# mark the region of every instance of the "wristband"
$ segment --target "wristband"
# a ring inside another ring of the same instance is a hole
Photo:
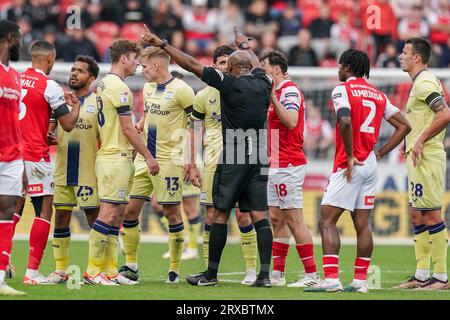
[[[164,49],[164,47],[168,45],[168,41],[165,39],[163,39],[162,42],[159,47],[162,49]]]
[[[244,50],[250,49],[250,44],[249,46],[248,42],[244,42],[239,45],[239,49]]]

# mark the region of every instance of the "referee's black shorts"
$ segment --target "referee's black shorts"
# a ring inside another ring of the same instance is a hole
[[[221,210],[230,210],[235,207],[237,201],[241,212],[258,211],[267,211],[267,184],[268,178],[267,174],[261,172],[262,168],[264,170],[266,167],[260,164],[219,164],[215,173],[213,183],[213,199],[214,207]]]

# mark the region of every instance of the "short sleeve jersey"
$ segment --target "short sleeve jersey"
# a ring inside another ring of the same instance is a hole
[[[122,131],[120,123],[119,116],[131,116],[131,108],[133,104],[133,99],[132,92],[122,79],[118,75],[110,73],[103,78],[98,85],[97,93],[98,125],[101,147],[98,153],[100,155],[107,155],[116,154],[122,152],[131,152],[132,148]]]
[[[144,107],[146,110],[146,114],[144,128],[144,135],[145,143],[154,158],[160,163],[172,163],[183,164],[184,146],[184,142],[189,115],[191,113],[195,95],[191,87],[181,80],[174,77],[164,84],[158,84],[154,82],[146,83],[143,90]]]
[[[199,120],[204,121],[205,132],[203,136],[204,156],[204,162],[205,168],[215,167],[218,162],[222,148],[222,134],[221,113],[220,94],[218,90],[212,87],[209,86],[199,91],[195,97],[192,118],[195,120]]]
[[[79,98],[81,106],[78,120],[74,128],[71,132],[64,131],[60,125],[58,128],[57,134],[58,140],[55,173],[55,184],[65,186],[96,186],[95,164],[96,156],[98,149],[98,112],[96,104],[96,95],[92,92],[85,96]]]
[[[279,84],[276,90],[276,94],[277,98],[286,110],[293,110],[297,111],[297,123],[296,127],[290,130],[282,123],[277,114],[274,105],[270,105],[268,118],[269,120],[269,143],[270,161],[271,167],[281,168],[285,168],[290,165],[295,166],[305,165],[307,161],[303,149],[303,136],[305,117],[305,105],[303,95],[295,83],[287,80]]]
[[[337,115],[341,109],[349,109],[351,116],[353,139],[353,155],[360,161],[365,161],[373,149],[377,141],[383,117],[386,121],[400,110],[391,104],[385,94],[366,82],[364,79],[352,77],[342,84],[334,88],[332,92],[332,98],[334,110]],[[339,169],[345,169],[347,166],[347,158],[342,136],[340,132],[339,121],[336,124],[336,148],[333,171],[334,173]]]
[[[236,136],[238,130],[242,130],[248,133],[250,129],[256,138],[251,140],[251,150],[257,150],[261,148],[267,148],[267,135],[261,135],[261,130],[267,129],[267,114],[270,102],[270,93],[272,86],[272,81],[261,68],[256,68],[251,71],[251,74],[236,77],[229,74],[225,74],[212,67],[205,67],[203,71],[202,80],[209,85],[215,88],[220,92],[221,102],[221,109],[222,131],[224,150],[224,158],[230,146],[234,150],[238,149],[234,147],[238,142]],[[267,155],[267,150],[259,150],[259,155],[263,154]]]
[[[2,118],[2,122],[0,126],[0,162],[10,162],[16,160],[22,159],[22,142],[19,125],[20,95],[21,90],[20,77],[19,73],[10,66],[6,66],[0,63],[0,113]]]
[[[407,104],[406,116],[411,125],[412,129],[406,138],[406,152],[410,151],[419,137],[431,124],[435,117],[435,113],[432,108],[433,108],[436,102],[444,99],[444,92],[440,81],[435,75],[425,69],[417,75],[413,81],[413,84]],[[424,143],[424,152],[440,152],[444,149],[443,144],[445,134],[445,130],[443,130],[438,134]]]
[[[55,111],[65,104],[64,92],[60,85],[46,76],[44,72],[38,69],[30,68],[21,74],[21,79],[22,87],[21,94],[22,100],[20,116],[20,127],[23,140],[24,154],[24,160],[29,161],[36,162],[43,159],[50,163],[49,148],[47,140],[47,134],[52,111]]]

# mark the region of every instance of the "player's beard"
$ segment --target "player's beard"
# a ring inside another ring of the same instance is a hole
[[[9,57],[11,61],[18,61],[20,56],[20,47],[17,43],[17,45],[13,45],[9,50]]]
[[[70,89],[74,90],[78,90],[82,88],[87,84],[85,83],[80,82],[77,84],[71,84],[69,80],[69,85]]]

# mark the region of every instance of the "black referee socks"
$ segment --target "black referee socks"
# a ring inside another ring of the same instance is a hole
[[[218,268],[221,257],[222,252],[226,243],[227,237],[227,224],[213,223],[211,228],[209,242],[209,254],[207,275],[207,279],[217,279]]]
[[[269,277],[271,258],[273,237],[272,230],[269,223],[267,219],[263,219],[255,223],[254,224],[257,236],[257,242],[261,268],[258,277],[260,279],[267,278]]]

